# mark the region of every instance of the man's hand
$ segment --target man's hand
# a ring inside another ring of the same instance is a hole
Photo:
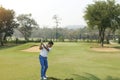
[[[42,45],[44,44],[42,43],[41,43],[39,48],[40,50],[43,49]]]

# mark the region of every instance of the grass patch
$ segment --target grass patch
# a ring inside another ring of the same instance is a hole
[[[91,50],[90,46],[94,44],[90,43],[79,43],[71,42],[73,43],[68,42],[64,43],[56,42],[52,50],[49,54],[49,58],[48,56],[49,62],[49,67],[47,73],[48,77],[49,75],[49,80],[120,80],[120,63],[119,65],[120,57],[120,52],[99,52]],[[20,50],[26,49],[30,47],[36,45],[40,45],[37,43],[26,43],[26,44],[9,47],[0,49],[0,79],[3,80],[39,80],[40,78],[40,66],[38,56],[39,56],[39,52],[25,52]],[[118,46],[120,45],[115,45]]]

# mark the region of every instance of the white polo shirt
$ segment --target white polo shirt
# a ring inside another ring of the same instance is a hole
[[[42,45],[43,49],[41,49],[40,54],[41,56],[46,57],[47,57],[49,52],[51,49],[52,48],[48,48],[49,50],[48,52]]]

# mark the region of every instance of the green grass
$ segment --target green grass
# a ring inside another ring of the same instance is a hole
[[[77,80],[120,80],[120,51],[118,52],[102,52],[92,51],[90,47],[94,44],[90,43],[73,43],[65,42],[67,43],[62,43],[58,42],[60,43],[55,43],[52,50],[49,55],[48,60],[49,58],[49,67],[47,73],[48,76],[52,78],[49,80],[74,80],[72,79]],[[36,43],[26,43],[28,44],[19,45],[11,47],[4,48],[0,49],[0,80],[39,80],[40,76],[40,66],[38,57],[39,53],[35,52],[24,52],[20,50],[22,50],[30,47],[33,45],[40,45]],[[118,44],[117,48],[119,46]]]

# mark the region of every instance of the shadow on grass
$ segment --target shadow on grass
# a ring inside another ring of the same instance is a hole
[[[73,78],[69,78],[63,79],[52,77],[48,77],[48,79],[46,80],[120,80],[120,78],[116,78],[111,76],[107,76],[105,79],[101,79],[95,75],[89,73],[85,73],[84,77],[83,75],[73,74],[71,74],[75,77]]]
[[[19,44],[6,44],[8,45],[0,46],[0,50],[7,49],[13,47],[21,45]]]
[[[75,80],[73,78],[69,78],[63,79],[52,77],[48,77],[48,79],[46,80]]]
[[[120,49],[120,46],[116,46],[112,48]]]
[[[75,76],[74,80],[102,80],[104,79],[101,79],[95,75],[89,73],[85,73],[85,75],[83,76],[76,74],[72,74]],[[111,76],[107,76],[104,80],[120,80],[120,78],[114,78]]]
[[[61,79],[53,77],[48,77],[48,79],[46,80],[61,80]]]
[[[120,80],[120,78],[113,78],[112,76],[108,76],[105,80]]]
[[[76,74],[72,74],[75,76],[75,80],[101,80],[101,79],[94,75],[89,73],[84,73],[87,75],[83,76]]]

